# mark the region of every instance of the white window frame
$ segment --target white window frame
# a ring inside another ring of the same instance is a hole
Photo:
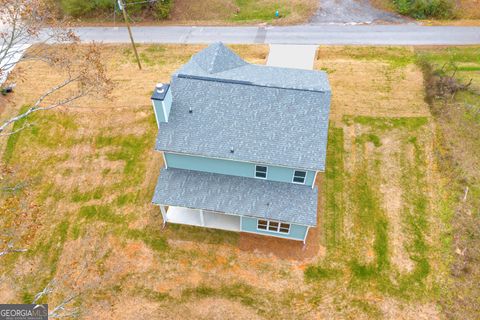
[[[254,172],[254,177],[258,179],[267,179],[268,177],[268,166],[264,165],[255,165]],[[258,177],[257,174],[257,167],[262,167],[266,168],[265,173],[265,177]]]
[[[290,223],[282,222],[273,220],[261,219],[257,219],[257,231],[263,231],[280,234],[285,235],[289,235],[291,230],[292,224]],[[278,223],[278,226],[276,231],[272,230],[270,230],[270,224],[271,222],[276,223]],[[284,232],[280,231],[281,224],[285,224],[288,225],[288,232]],[[259,222],[261,221],[265,221],[267,222],[266,227],[266,229],[260,229],[259,226]]]
[[[294,170],[293,173],[292,179],[292,183],[304,185],[306,183],[307,173],[308,175],[307,171],[299,170]],[[296,175],[294,174],[297,172],[304,172],[305,174],[303,182],[296,182],[295,179]]]

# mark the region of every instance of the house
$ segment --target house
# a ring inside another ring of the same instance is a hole
[[[159,129],[155,149],[163,153],[165,166],[161,171],[153,198],[153,203],[160,206],[164,223],[174,223],[265,235],[296,240],[305,242],[309,228],[316,226],[318,189],[315,185],[318,172],[325,171],[326,150],[331,92],[326,72],[262,66],[247,63],[221,43],[215,43],[195,55],[172,76],[171,84],[158,84],[152,96],[152,102]]]

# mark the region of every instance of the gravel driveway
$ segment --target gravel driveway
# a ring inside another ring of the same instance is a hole
[[[373,7],[368,0],[320,0],[320,4],[319,9],[310,21],[310,24],[366,24],[381,23],[386,24],[407,23],[411,21],[403,17],[392,13],[382,11]]]

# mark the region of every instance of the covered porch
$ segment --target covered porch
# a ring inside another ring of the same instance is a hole
[[[168,206],[160,205],[161,210],[164,223],[173,223],[204,227],[217,229],[231,231],[240,231],[241,227],[241,218],[237,215],[231,215],[213,211],[174,206]]]

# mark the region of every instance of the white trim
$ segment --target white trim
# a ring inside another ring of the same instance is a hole
[[[256,222],[257,226],[256,225],[256,230],[260,231],[265,232],[265,231],[273,233],[288,235],[290,234],[292,224],[291,223],[283,222],[282,222],[275,220],[264,219],[258,218]],[[267,221],[267,229],[259,229],[258,226],[259,220],[262,220]],[[273,222],[278,223],[278,227],[277,230],[279,231],[275,231],[269,230],[270,222]],[[289,225],[287,233],[283,232],[280,231],[280,227],[282,223],[284,224],[288,224]]]
[[[244,160],[232,159],[217,157],[195,154],[178,152],[166,150],[156,150],[159,151],[175,154],[184,155],[188,156],[206,158],[211,159],[228,160],[226,161],[238,162],[247,163],[257,165],[279,167],[291,169],[295,168],[299,170],[310,171],[316,171],[319,169],[310,169],[298,167],[293,167],[291,166],[274,164],[270,163],[254,162]],[[319,172],[323,172],[325,171],[321,171]]]
[[[165,169],[168,169],[168,164],[166,160],[165,153],[166,152],[162,152],[163,159],[165,167]]]
[[[288,238],[284,236],[280,236],[285,234],[280,233],[276,234],[277,233],[262,233],[249,231],[245,230],[241,230],[240,232],[248,233],[253,234],[265,236],[275,237],[287,240],[298,241],[302,242],[301,241],[303,240],[296,238]]]
[[[202,209],[200,209],[200,216],[201,226],[204,227],[205,227],[204,214],[204,210]]]
[[[154,111],[155,119],[157,124],[157,128],[159,128],[159,123],[156,109],[155,104],[153,99],[151,99],[152,105]]]
[[[268,166],[264,165],[259,165],[255,164],[254,169],[254,178],[266,180],[268,179]],[[259,177],[255,174],[257,174],[257,166],[265,167],[266,169],[265,173],[265,177]]]
[[[315,175],[312,183],[312,190],[314,188],[316,183],[317,175],[319,171],[315,171]]]
[[[167,214],[165,208],[165,206],[164,205],[160,205],[160,209],[162,216],[163,221],[163,225],[165,225],[167,222]]]
[[[243,226],[243,216],[240,216],[240,232],[242,232]]]
[[[307,226],[307,229],[303,240],[304,246],[306,243],[306,241],[310,227],[311,226]]]
[[[161,101],[163,113],[164,113],[164,118],[166,123],[168,123],[168,115],[167,117],[165,102],[163,101]]]
[[[299,170],[293,169],[293,172],[292,179],[291,183],[302,185],[305,185],[306,183],[308,172],[309,171]],[[296,171],[300,172],[304,172],[305,174],[304,178],[303,183],[297,182],[294,181],[295,177],[295,172],[298,172]]]

